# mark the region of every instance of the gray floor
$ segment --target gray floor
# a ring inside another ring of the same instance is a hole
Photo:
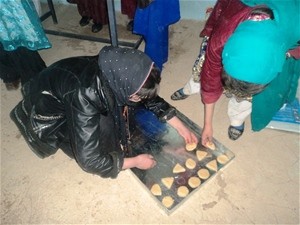
[[[242,138],[236,141],[229,140],[227,136],[228,119],[226,115],[227,98],[222,97],[217,104],[214,119],[214,137],[223,144],[235,154],[235,158],[208,183],[195,193],[170,215],[166,213],[149,194],[145,188],[139,183],[130,170],[121,172],[117,179],[105,179],[86,173],[79,168],[74,160],[70,159],[60,151],[56,154],[43,160],[35,156],[28,147],[17,129],[9,118],[8,114],[21,98],[20,90],[7,92],[5,86],[1,83],[1,224],[186,224],[299,224],[299,135],[294,133],[265,129],[260,132],[252,132],[249,121],[246,121],[245,133]],[[170,27],[170,44],[169,61],[165,64],[163,72],[160,95],[176,107],[189,118],[201,127],[203,126],[203,106],[198,95],[193,96],[183,101],[174,102],[170,99],[170,95],[187,81],[191,72],[191,68],[197,54],[200,40],[198,36],[203,23],[196,21],[181,21]],[[39,52],[48,65],[57,60],[67,57],[78,55],[96,55],[104,44],[49,35],[53,48]],[[77,25],[79,16],[74,13],[70,14],[60,8],[58,18],[69,16],[65,21],[74,23],[73,30],[79,33],[87,31]],[[126,40],[135,40],[125,33],[126,18],[119,16],[118,22],[124,31],[120,33],[120,37]],[[43,24],[47,27],[52,26],[52,21],[48,20]],[[97,35],[106,35],[104,30]]]

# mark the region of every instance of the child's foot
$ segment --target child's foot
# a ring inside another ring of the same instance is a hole
[[[240,137],[241,137],[244,131],[244,122],[242,125],[238,126],[232,126],[230,125],[228,129],[228,135],[231,140],[236,140]]]
[[[180,89],[176,91],[171,95],[171,99],[174,100],[181,100],[186,99],[189,95],[184,94],[183,92],[183,88]]]

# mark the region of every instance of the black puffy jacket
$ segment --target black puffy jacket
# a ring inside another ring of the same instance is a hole
[[[24,85],[23,90],[24,99],[12,110],[11,117],[18,127],[30,147],[39,157],[43,158],[53,154],[60,148],[71,157],[75,159],[81,168],[87,172],[99,175],[102,177],[116,177],[122,167],[123,163],[124,155],[120,146],[119,129],[115,123],[112,111],[116,103],[113,92],[105,81],[102,76],[97,61],[99,56],[85,56],[63,59],[53,64],[40,73],[38,77]],[[166,102],[162,98],[158,97],[144,104],[144,105],[162,119],[169,119],[175,110]]]

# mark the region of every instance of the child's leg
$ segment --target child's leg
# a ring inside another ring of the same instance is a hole
[[[187,82],[183,88],[183,93],[186,95],[190,95],[195,94],[200,92],[200,82],[195,82],[193,78],[194,77],[191,77],[188,82]]]
[[[251,114],[252,108],[252,103],[248,101],[237,102],[235,98],[231,98],[228,105],[228,115],[230,119],[230,124],[231,124],[228,129],[228,135],[231,140],[236,140],[240,137],[241,137],[244,131],[244,122],[247,117]]]
[[[246,101],[237,102],[235,98],[230,98],[228,105],[228,114],[230,121],[231,126],[241,126],[249,115],[251,114],[252,108],[252,103],[248,101],[244,100]]]

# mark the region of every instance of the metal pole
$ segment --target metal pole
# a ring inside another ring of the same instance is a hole
[[[109,30],[111,42],[111,45],[115,47],[118,47],[118,41],[116,25],[115,9],[114,4],[114,0],[107,0],[108,17],[109,19]]]

